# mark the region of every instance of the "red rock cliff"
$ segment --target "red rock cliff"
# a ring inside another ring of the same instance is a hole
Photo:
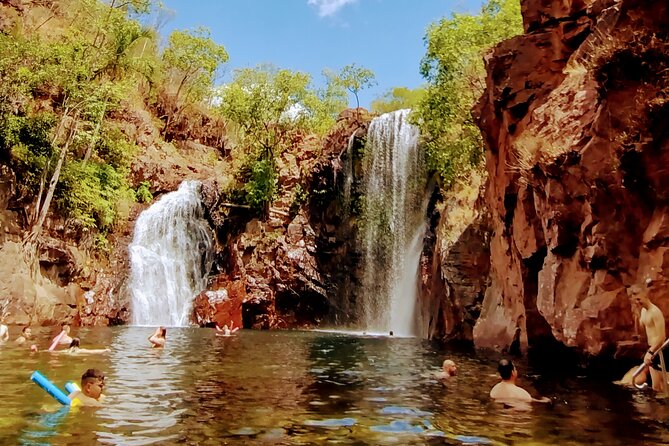
[[[507,348],[516,337],[522,349],[556,341],[590,355],[622,354],[636,332],[632,308],[624,287],[651,280],[650,296],[669,319],[669,177],[666,172],[669,159],[669,3],[664,0],[645,1],[581,0],[523,0],[525,34],[500,44],[487,59],[487,89],[475,111],[487,144],[487,169],[489,177],[486,199],[491,210],[492,223],[490,285],[484,299],[482,313],[473,331],[477,346]]]

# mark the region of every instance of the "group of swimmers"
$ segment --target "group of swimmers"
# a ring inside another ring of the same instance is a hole
[[[641,365],[631,369],[618,383],[638,386],[650,379],[654,391],[666,391],[667,383],[662,348],[666,345],[665,320],[661,310],[651,302],[648,296],[648,282],[645,287],[637,285],[630,286],[627,291],[634,306],[641,309],[639,322],[645,329],[649,348],[645,354]],[[534,398],[525,390],[516,384],[518,373],[512,362],[507,359],[501,359],[497,367],[501,380],[490,390],[490,397],[495,400],[526,403],[535,402],[546,403],[552,401],[546,397]],[[102,391],[104,387],[104,374],[96,369],[89,369],[82,376],[80,393],[71,393],[70,398],[78,398],[85,405],[98,405],[103,397]],[[87,353],[104,353],[110,349],[82,349],[78,338],[70,338],[70,326],[64,323],[60,334],[55,337],[49,350],[53,351],[56,344],[69,344],[68,348],[62,351],[72,354]],[[153,348],[164,348],[166,341],[166,328],[161,326],[148,339]],[[457,375],[457,366],[452,360],[448,359],[443,362],[442,369],[438,377],[442,379],[448,379]],[[232,324],[221,327],[215,326],[216,336],[230,336],[240,329]],[[14,343],[21,345],[27,343],[33,338],[30,327],[26,326]],[[0,323],[0,343],[8,342],[9,338],[8,328]],[[36,344],[31,344],[31,351],[37,351]]]
[[[507,359],[501,359],[498,364],[498,370],[501,380],[490,390],[490,397],[494,400],[509,404],[538,402],[539,403],[551,403],[550,399],[545,397],[533,398],[527,391],[516,384],[518,373],[512,361]],[[437,374],[437,378],[441,380],[447,380],[457,375],[457,366],[453,360],[445,359],[442,365],[442,371]]]

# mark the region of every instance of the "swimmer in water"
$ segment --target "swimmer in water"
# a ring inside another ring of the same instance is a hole
[[[54,336],[54,341],[58,336],[62,336],[61,337],[58,343],[60,345],[70,345],[73,339],[73,338],[69,336],[69,334],[71,330],[71,328],[69,324],[65,322],[64,321],[61,325],[61,332],[55,338]]]
[[[544,397],[537,399],[533,398],[527,391],[516,385],[518,373],[512,361],[505,359],[501,359],[498,365],[498,371],[502,380],[492,388],[490,392],[490,397],[495,400],[503,402],[523,402],[528,403],[533,402],[550,403],[551,399]]]
[[[103,349],[86,349],[80,348],[80,339],[74,337],[68,349],[60,351],[61,352],[55,351],[58,353],[75,354],[96,354],[105,353],[111,351],[109,348]]]
[[[447,379],[456,375],[457,373],[457,367],[454,361],[449,359],[445,359],[442,365],[442,371],[437,373],[437,378],[441,380]]]
[[[229,328],[227,324],[224,325],[222,329],[217,325],[215,326],[216,330],[220,333],[217,333],[218,336],[230,336],[234,333],[239,330],[239,327],[233,328],[235,323],[231,321],[230,327]]]
[[[67,396],[71,400],[78,399],[81,403],[82,406],[102,406],[102,403],[105,397],[102,393],[105,386],[105,377],[103,372],[97,369],[89,369],[81,376],[81,390],[76,391]]]
[[[25,326],[22,330],[22,334],[14,341],[17,345],[22,345],[32,338],[32,332],[30,327],[29,326]]]
[[[156,330],[148,339],[152,345],[152,348],[164,348],[166,341],[166,328],[162,326],[156,329]]]

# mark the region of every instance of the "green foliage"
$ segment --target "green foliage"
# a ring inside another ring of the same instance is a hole
[[[103,231],[111,230],[117,216],[116,203],[129,197],[134,197],[134,192],[128,187],[125,175],[107,164],[94,162],[85,163],[78,161],[68,163],[63,170],[57,190],[56,207],[63,216],[79,220],[84,226],[95,227]]]
[[[178,100],[182,92],[192,101],[202,100],[210,91],[214,81],[216,72],[220,65],[226,62],[229,57],[223,45],[219,45],[211,39],[209,30],[205,28],[199,28],[193,31],[175,31],[170,35],[168,46],[162,55],[167,68],[175,71],[179,81],[176,96]]]
[[[147,180],[140,183],[140,184],[135,193],[136,198],[137,202],[142,203],[148,203],[153,200],[153,196],[150,190],[150,184]]]
[[[53,199],[57,210],[65,217],[78,220],[84,225],[104,231],[109,230],[120,215],[119,206],[135,197],[126,182],[127,169],[136,150],[134,144],[108,120],[109,113],[118,109],[122,99],[127,98],[134,82],[136,57],[131,50],[137,39],[146,34],[136,22],[128,19],[125,12],[92,0],[82,0],[65,12],[75,17],[86,11],[91,21],[75,21],[63,34],[44,39],[37,35],[0,36],[0,150],[13,166],[19,177],[23,195],[37,197],[42,190],[41,205],[48,210],[50,203],[43,200],[51,179],[57,180]],[[37,99],[41,100],[39,109],[48,111],[34,111],[32,107]],[[63,158],[62,168],[57,160]]]
[[[420,127],[425,143],[429,167],[438,173],[445,187],[450,187],[456,180],[466,178],[471,169],[480,165],[483,155],[483,145],[480,132],[471,115],[471,109],[485,88],[483,55],[499,42],[522,32],[522,23],[519,0],[489,0],[483,7],[479,15],[454,14],[450,19],[444,19],[430,26],[425,37],[427,51],[421,63],[421,72],[428,82],[427,91],[415,110],[413,120]]]
[[[345,95],[341,88],[329,79],[325,88],[319,90],[311,88],[311,80],[308,74],[288,70],[267,65],[236,71],[232,82],[220,88],[220,114],[237,128],[238,146],[234,157],[241,161],[234,175],[241,184],[248,182],[243,188],[248,195],[245,201],[255,208],[267,206],[275,194],[276,164],[275,158],[292,143],[294,137],[302,132],[323,132],[333,124],[336,116],[345,106]]]
[[[405,87],[396,87],[386,93],[381,97],[375,100],[371,104],[371,110],[376,113],[382,114],[391,112],[402,109],[415,109],[425,95],[425,88],[418,88],[413,90]]]
[[[292,201],[290,207],[290,213],[293,215],[297,214],[301,206],[308,201],[309,195],[309,191],[303,188],[301,184],[297,184],[294,189],[293,194]]]
[[[342,68],[342,69],[336,78],[339,85],[354,94],[356,101],[356,107],[359,107],[359,99],[358,94],[360,91],[370,87],[376,85],[375,75],[371,70],[358,66],[355,64],[351,64]]]
[[[246,203],[256,210],[261,212],[264,211],[276,194],[276,183],[277,175],[272,160],[268,159],[261,159],[251,165],[251,173],[249,178],[244,187],[246,194]]]

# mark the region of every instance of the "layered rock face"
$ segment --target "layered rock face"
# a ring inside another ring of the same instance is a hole
[[[475,111],[488,146],[486,167],[489,175],[486,199],[491,211],[492,229],[490,286],[486,292],[481,315],[473,331],[476,345],[507,348],[515,339],[523,349],[557,341],[589,355],[626,354],[637,329],[633,310],[626,293],[626,285],[649,282],[650,297],[669,317],[669,206],[669,177],[665,171],[669,158],[669,3],[662,1],[593,0],[557,2],[530,0],[523,1],[525,34],[500,44],[487,61],[487,89]]]
[[[345,208],[343,189],[352,172],[345,172],[344,164],[352,155],[349,150],[356,146],[348,143],[359,128],[363,134],[370,116],[365,112],[348,110],[343,112],[336,127],[324,141],[309,137],[297,141],[278,158],[278,195],[271,205],[268,219],[248,218],[242,210],[226,209],[215,196],[207,197],[209,191],[216,195],[216,187],[204,186],[205,205],[218,235],[216,269],[208,291],[199,295],[194,304],[193,321],[199,325],[226,324],[232,321],[247,328],[263,329],[313,327],[325,321],[340,321],[347,316],[346,301],[350,296],[349,285],[356,270],[354,248],[355,233]]]
[[[474,172],[470,184],[459,184],[440,197],[436,191],[428,211],[430,223],[424,246],[420,267],[421,271],[420,336],[429,339],[439,339],[451,342],[462,342],[471,344],[473,340],[473,328],[479,316],[484,294],[487,286],[490,263],[489,243],[490,239],[489,216],[485,209],[482,194],[482,177]]]

